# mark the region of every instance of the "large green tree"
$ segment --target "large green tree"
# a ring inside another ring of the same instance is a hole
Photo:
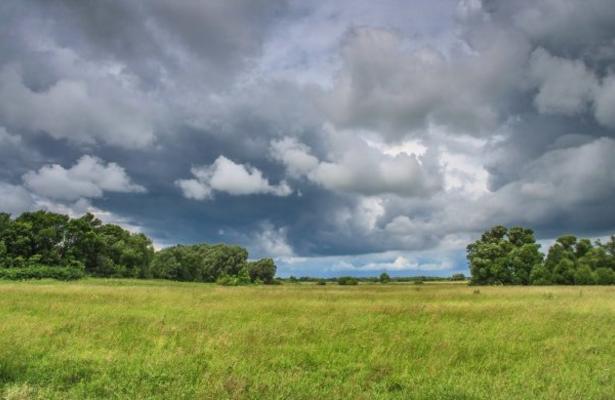
[[[471,271],[473,284],[519,284],[526,285],[530,283],[532,269],[542,263],[543,255],[539,250],[540,246],[536,241],[532,230],[520,227],[507,228],[503,226],[495,226],[483,234],[481,238],[467,247],[467,256]]]
[[[256,281],[261,281],[267,284],[272,283],[275,276],[276,270],[277,268],[272,258],[265,258],[260,260],[248,263],[247,267],[250,278],[253,282]]]

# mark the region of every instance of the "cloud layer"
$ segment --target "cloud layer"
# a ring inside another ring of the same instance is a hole
[[[615,231],[613,156],[615,149],[615,10],[611,0],[506,1],[502,0],[339,1],[332,3],[293,0],[216,2],[188,1],[107,2],[97,5],[61,0],[8,0],[0,5],[0,209],[13,213],[41,207],[75,213],[93,210],[110,219],[142,229],[162,243],[228,241],[247,245],[255,256],[276,256],[284,273],[333,273],[339,270],[369,273],[379,270],[447,273],[464,270],[463,253],[466,243],[492,224],[523,224],[534,227],[542,240],[567,232],[596,236]]]

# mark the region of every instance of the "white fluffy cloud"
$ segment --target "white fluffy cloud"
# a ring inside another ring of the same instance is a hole
[[[266,222],[260,225],[262,226],[260,230],[251,241],[256,254],[264,256],[277,258],[284,257],[294,257],[294,252],[287,239],[287,232],[286,228],[276,228],[270,222]]]
[[[146,191],[144,187],[133,183],[126,173],[124,169],[115,163],[107,163],[96,157],[85,155],[79,159],[75,165],[67,169],[57,164],[43,166],[36,172],[32,171],[25,174],[23,178],[25,186],[37,195],[54,199],[72,201],[82,198],[99,198],[106,192],[141,193]]]
[[[195,178],[191,179],[177,180],[176,183],[181,189],[185,197],[197,200],[210,199],[215,191],[223,192],[234,195],[271,194],[277,196],[287,196],[291,194],[292,190],[286,182],[282,181],[277,185],[273,185],[265,178],[260,170],[247,164],[236,163],[229,159],[223,156],[219,156],[211,165],[194,167],[190,170]]]
[[[370,146],[366,140],[352,133],[334,132],[327,132],[332,137],[330,160],[320,160],[311,154],[310,148],[293,138],[288,137],[271,142],[271,153],[274,158],[286,166],[289,175],[296,177],[302,176],[330,190],[362,194],[362,195],[395,194],[402,196],[428,196],[440,187],[441,179],[439,172],[426,165],[425,158],[403,152],[392,155],[386,153],[374,146]]]

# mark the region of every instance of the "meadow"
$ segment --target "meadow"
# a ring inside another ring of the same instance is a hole
[[[0,398],[14,399],[476,399],[615,399],[615,287],[472,287],[454,283],[396,284],[362,284],[355,286],[296,284],[269,286],[222,287],[210,284],[160,281],[90,279],[74,282],[0,282]]]

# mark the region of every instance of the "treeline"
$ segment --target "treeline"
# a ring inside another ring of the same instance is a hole
[[[352,285],[360,283],[358,282],[371,283],[392,283],[396,282],[400,283],[419,282],[465,281],[466,279],[465,275],[461,273],[455,274],[449,277],[429,276],[403,276],[391,277],[388,273],[384,272],[378,276],[359,277],[349,276],[341,276],[337,277],[323,278],[304,276],[299,277],[291,276],[287,278],[278,278],[280,281],[292,283],[299,283],[303,282],[308,283],[319,283],[317,284],[336,283],[342,285]]]
[[[253,282],[272,283],[277,268],[270,258],[249,263],[247,251],[240,247],[221,244],[212,245],[204,244],[185,246],[180,245],[155,252],[151,240],[143,233],[132,233],[115,224],[104,224],[90,213],[78,218],[70,218],[65,215],[45,211],[25,212],[13,220],[7,213],[0,213],[0,278],[15,279],[43,278],[47,277],[66,280],[77,279],[86,275],[101,277],[154,278],[185,281],[214,282],[229,285],[243,284]]]
[[[603,243],[599,240],[592,243],[589,239],[579,239],[572,235],[560,236],[549,249],[546,256],[540,251],[540,246],[535,239],[534,232],[530,229],[519,227],[507,228],[503,226],[495,226],[483,234],[479,240],[467,246],[467,253],[471,274],[471,283],[479,285],[507,284],[516,285],[604,285],[615,284],[615,236],[611,236],[609,242]]]

